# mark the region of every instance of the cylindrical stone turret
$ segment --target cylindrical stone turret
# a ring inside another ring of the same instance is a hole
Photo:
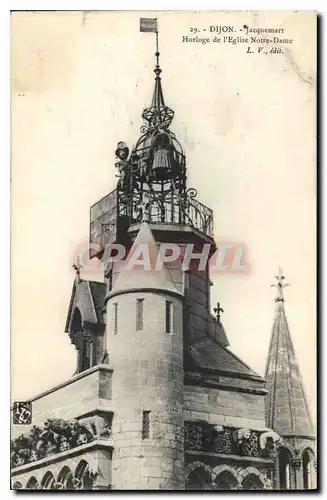
[[[183,399],[183,297],[176,289],[165,267],[158,271],[122,271],[107,298],[107,342],[111,365],[113,369],[112,390],[112,400],[114,415],[112,436],[114,444],[112,463],[112,489],[121,490],[131,489],[146,490],[158,489],[169,490],[185,489],[183,470],[184,455]],[[141,226],[139,234],[134,243],[134,247],[142,241],[150,245],[152,258],[156,244],[147,223]]]

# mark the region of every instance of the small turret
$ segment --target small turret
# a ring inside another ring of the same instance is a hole
[[[315,459],[315,435],[298,362],[295,353],[284,308],[284,288],[290,284],[285,283],[285,278],[280,267],[275,284],[271,286],[277,287],[275,315],[265,373],[266,387],[269,392],[265,402],[266,425],[282,436],[284,445],[281,449],[279,460],[279,480],[281,489],[310,489],[314,487],[315,479],[314,463]]]
[[[177,490],[185,488],[183,471],[184,455],[183,441],[184,437],[183,418],[183,296],[176,289],[165,266],[159,270],[129,269],[126,261],[111,291],[107,296],[107,343],[113,374],[112,401],[115,412],[113,427],[114,450],[112,460],[114,489],[124,489],[147,490],[152,489]],[[147,223],[143,223],[131,249],[130,253],[137,251],[139,245],[148,246],[152,262],[157,260],[157,245]]]

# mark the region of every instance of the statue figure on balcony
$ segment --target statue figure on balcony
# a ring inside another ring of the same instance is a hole
[[[120,160],[116,162],[115,167],[117,168],[118,172],[117,176],[119,177],[118,184],[118,188],[123,189],[125,185],[126,181],[126,177],[128,164],[127,161],[129,153],[129,149],[124,142],[119,142],[116,149],[115,153],[116,157]]]

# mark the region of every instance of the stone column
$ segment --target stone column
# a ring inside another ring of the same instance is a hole
[[[303,479],[302,466],[302,462],[301,458],[293,458],[292,462],[292,466],[294,479],[294,488],[292,485],[292,489],[299,490],[303,490]]]

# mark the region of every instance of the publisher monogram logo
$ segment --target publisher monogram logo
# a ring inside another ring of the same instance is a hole
[[[30,425],[32,422],[32,403],[30,402],[15,402],[13,406],[13,424],[20,425]]]

